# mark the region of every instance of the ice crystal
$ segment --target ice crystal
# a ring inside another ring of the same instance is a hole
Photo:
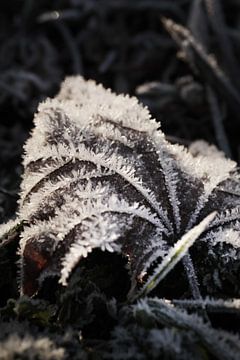
[[[43,338],[36,339],[30,336],[27,336],[23,338],[18,337],[17,334],[12,334],[4,341],[0,341],[1,349],[0,360],[19,358],[32,359],[60,360],[65,358],[64,349],[62,348],[55,348],[55,344],[46,337],[41,337]]]
[[[25,147],[23,180],[17,220],[14,224],[24,221],[23,229],[20,233],[21,281],[21,292],[31,295],[38,290],[39,282],[52,274],[59,274],[59,282],[65,286],[72,271],[79,262],[96,248],[121,254],[128,259],[132,283],[131,293],[135,292],[139,279],[144,279],[142,289],[153,288],[161,279],[159,272],[164,276],[187,251],[192,244],[194,249],[206,249],[192,259],[188,254],[185,258],[190,279],[196,282],[193,263],[203,261],[218,264],[221,257],[226,256],[232,270],[236,272],[239,255],[240,206],[239,195],[239,177],[235,162],[228,159],[214,147],[200,142],[193,144],[188,150],[181,146],[169,144],[156,121],[151,118],[149,112],[133,97],[115,94],[92,81],[86,81],[80,77],[69,77],[64,82],[58,95],[41,103],[34,120],[35,127]],[[198,272],[203,285],[211,281],[211,274],[207,279],[201,267]],[[1,235],[12,227],[7,225],[0,229]],[[154,274],[148,273],[152,264],[156,264]],[[217,211],[215,218],[206,216]]]

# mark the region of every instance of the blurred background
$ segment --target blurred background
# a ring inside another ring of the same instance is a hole
[[[240,128],[239,124],[240,102],[240,0],[61,0],[8,0],[0,3],[0,223],[14,214],[22,169],[21,164],[22,146],[32,126],[33,115],[40,101],[57,93],[61,82],[68,75],[82,74],[87,79],[94,79],[118,93],[128,93],[136,96],[148,106],[171,142],[178,142],[186,146],[196,139],[203,139],[218,146],[227,156],[239,161],[240,155]]]

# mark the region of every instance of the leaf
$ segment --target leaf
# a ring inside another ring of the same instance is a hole
[[[48,99],[40,105],[34,121],[35,127],[24,148],[24,170],[18,214],[19,221],[25,220],[20,236],[20,264],[21,292],[28,295],[35,294],[46,277],[58,275],[60,284],[66,285],[69,277],[76,266],[95,249],[118,253],[127,258],[133,288],[137,282],[139,288],[148,286],[150,280],[146,279],[146,284],[140,282],[152,266],[158,266],[173,247],[174,256],[161,274],[166,274],[166,270],[178,260],[183,253],[175,253],[179,245],[174,246],[179,239],[186,240],[196,229],[200,231],[198,241],[191,247],[192,257],[191,272],[187,275],[197,283],[193,265],[197,263],[199,267],[197,271],[202,286],[209,286],[214,293],[216,287],[211,276],[205,269],[209,265],[211,269],[219,268],[219,281],[217,286],[224,288],[224,282],[221,282],[221,272],[224,272],[224,279],[231,279],[238,274],[239,254],[235,235],[239,233],[239,198],[229,192],[224,194],[219,190],[226,182],[231,189],[231,177],[237,172],[236,163],[228,159],[213,146],[204,145],[192,146],[188,152],[183,146],[169,144],[155,120],[151,119],[148,110],[138,103],[137,99],[122,95],[116,95],[91,81],[86,81],[80,77],[70,77],[65,80],[57,97],[53,99]],[[218,211],[216,217],[200,235],[202,227],[191,230],[205,218],[214,211]],[[228,262],[228,273],[224,271],[223,256]],[[229,233],[229,228],[234,229],[234,234]],[[236,288],[234,296],[240,291]],[[202,269],[202,262],[206,263]]]
[[[13,241],[15,241],[18,236],[23,228],[24,220],[20,220],[17,218],[18,219],[11,220],[7,223],[6,224],[2,224],[0,230],[0,248],[6,246]]]

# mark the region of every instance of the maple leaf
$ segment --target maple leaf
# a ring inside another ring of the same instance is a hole
[[[215,274],[210,274],[200,267],[197,272],[204,286],[217,282],[218,287],[224,286],[220,275],[227,264],[230,279],[238,270],[240,225],[239,178],[235,162],[228,159],[214,147],[198,141],[188,150],[181,146],[170,144],[159,128],[159,124],[151,118],[148,109],[139,104],[136,98],[115,94],[92,81],[86,81],[79,76],[66,78],[57,97],[41,103],[34,120],[35,127],[24,148],[24,171],[17,220],[9,225],[5,225],[0,229],[3,244],[9,229],[18,222],[23,223],[20,233],[20,269],[21,293],[35,295],[41,283],[46,277],[57,274],[62,285],[66,285],[69,277],[78,263],[96,248],[106,251],[117,252],[128,258],[132,284],[130,298],[152,290],[182,257],[194,296],[199,297],[198,283],[194,263],[214,264]],[[191,245],[193,250],[193,260],[188,252]],[[224,282],[228,275],[224,273]]]

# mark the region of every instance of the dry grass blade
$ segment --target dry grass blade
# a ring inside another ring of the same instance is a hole
[[[141,296],[145,296],[155,288],[166,276],[174,267],[184,256],[200,235],[207,229],[209,225],[213,220],[217,213],[215,212],[209,215],[196,226],[186,233],[173,247],[157,268],[155,270],[153,275],[148,279],[146,283],[142,288],[137,296],[134,296],[132,292],[129,294],[129,298],[132,300]]]

